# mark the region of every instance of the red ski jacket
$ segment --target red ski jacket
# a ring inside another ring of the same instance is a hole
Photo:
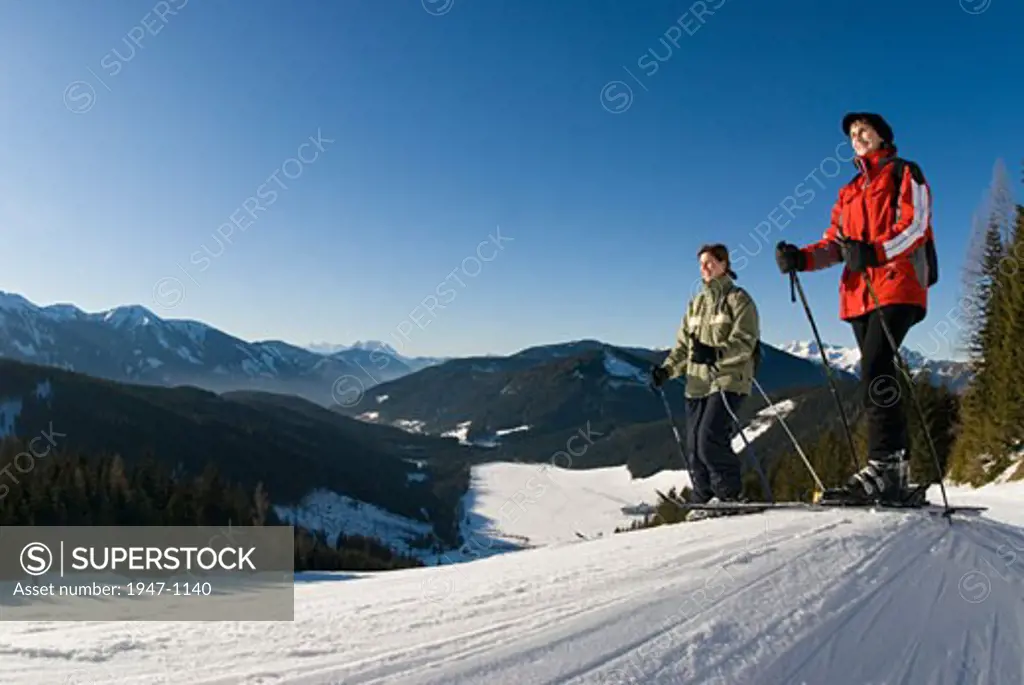
[[[806,271],[820,270],[840,262],[842,258],[836,239],[842,236],[872,243],[878,258],[879,267],[870,267],[862,274],[844,267],[839,286],[840,318],[846,320],[858,317],[875,309],[875,302],[866,283],[870,281],[881,305],[910,304],[927,308],[927,289],[937,276],[931,220],[932,199],[929,187],[917,164],[905,161],[898,181],[894,176],[896,149],[890,146],[854,160],[860,173],[841,189],[831,214],[831,223],[820,241],[801,248],[806,260]]]

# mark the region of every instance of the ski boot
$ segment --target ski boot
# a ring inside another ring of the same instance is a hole
[[[686,518],[687,522],[697,521],[712,518],[734,515],[741,512],[722,510],[693,509],[689,512]],[[706,504],[712,505],[722,503],[737,503],[743,501],[736,498],[720,498],[714,495]]]
[[[850,477],[842,488],[826,491],[821,501],[825,503],[869,506],[873,505],[892,506],[920,506],[922,502],[916,501],[923,498],[927,487],[911,489],[909,483],[909,461],[906,457],[906,450],[899,450],[882,458],[870,459],[865,467]]]

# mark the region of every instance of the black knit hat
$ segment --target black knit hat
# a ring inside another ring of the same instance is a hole
[[[845,115],[842,121],[842,129],[845,136],[849,137],[850,129],[854,122],[859,121],[865,121],[876,131],[883,141],[891,145],[894,143],[894,135],[892,129],[882,116],[876,113],[860,112],[852,112]]]

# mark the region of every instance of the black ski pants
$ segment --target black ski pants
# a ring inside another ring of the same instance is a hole
[[[882,314],[898,348],[911,328],[925,317],[925,309],[910,305],[889,305],[857,318],[850,320],[861,354],[861,374],[860,389],[862,404],[866,415],[868,434],[868,459],[882,459],[896,451],[909,448],[901,374],[895,360],[894,353],[883,328],[880,318]]]
[[[742,489],[740,457],[733,450],[731,444],[732,437],[737,434],[737,428],[719,391],[704,397],[686,399],[689,467],[693,493],[692,501],[705,504],[713,495],[723,499],[738,499]],[[737,412],[746,396],[735,393],[725,393],[733,412]]]

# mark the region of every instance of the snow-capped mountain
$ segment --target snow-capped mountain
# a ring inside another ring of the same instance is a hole
[[[357,341],[351,345],[338,344],[325,342],[311,343],[304,348],[310,351],[327,356],[340,356],[344,359],[346,355],[341,353],[349,353],[348,357],[359,357],[361,353],[377,352],[401,361],[413,371],[443,363],[451,358],[445,357],[407,357],[398,352],[395,348],[388,344],[377,340],[369,340],[365,341]]]
[[[298,395],[323,404],[332,404],[339,379],[348,378],[343,392],[348,393],[411,373],[416,366],[383,351],[352,348],[325,355],[280,341],[245,341],[198,321],[163,319],[141,305],[128,305],[90,314],[70,304],[38,306],[19,295],[0,291],[0,357],[72,370],[107,379],[154,385],[192,385],[218,392],[230,390],[255,389]]]
[[[839,346],[825,343],[824,348],[829,364],[834,368],[839,368],[855,375],[859,375],[860,353],[858,349]],[[821,350],[815,341],[793,341],[779,348],[791,355],[817,363],[821,363]]]
[[[970,371],[967,363],[949,360],[934,360],[904,346],[899,351],[913,373],[927,373],[932,384],[945,386],[955,392],[961,392],[970,380]],[[830,365],[855,375],[859,376],[861,358],[860,351],[854,347],[847,347],[825,343],[824,349]],[[781,349],[791,355],[821,364],[821,351],[816,341],[793,341],[784,345]]]

